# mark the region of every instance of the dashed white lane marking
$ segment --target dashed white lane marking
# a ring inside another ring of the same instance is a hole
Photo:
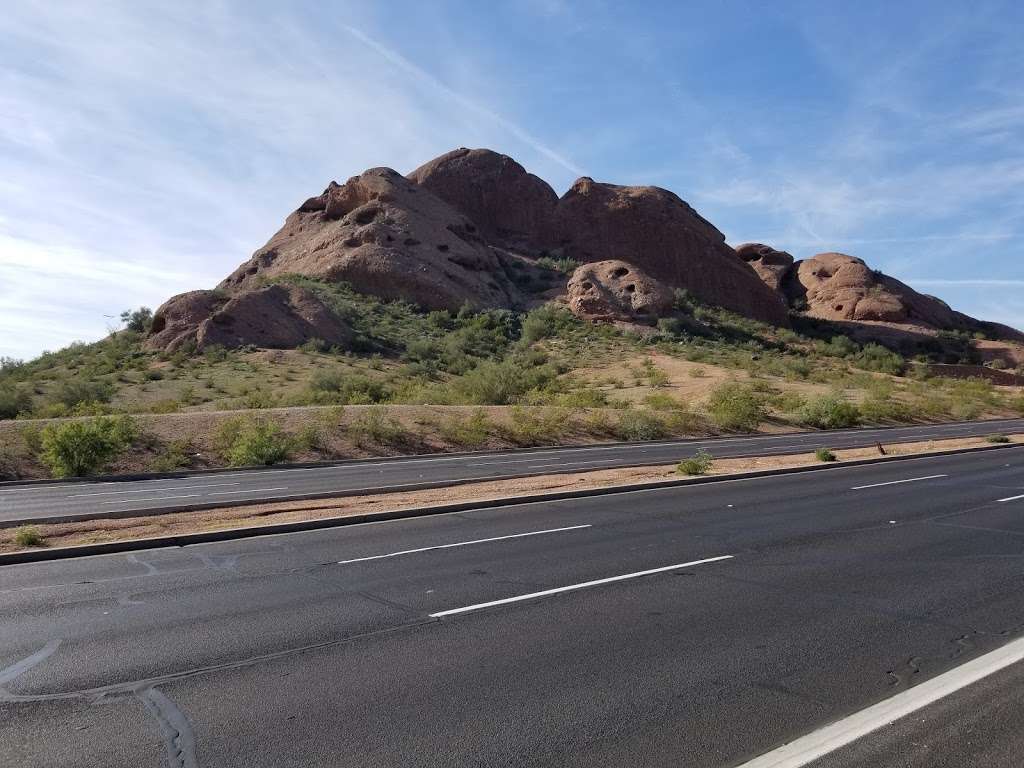
[[[141,493],[164,492],[231,486],[235,486],[240,484],[240,482],[229,482],[225,483],[221,483],[198,485],[179,486],[164,488],[147,488],[134,490],[103,492],[70,495],[64,498],[80,498],[96,496],[103,496],[133,494]]]
[[[265,488],[243,489],[229,491],[215,492],[208,495],[225,495],[264,492],[281,491],[288,490],[288,487],[276,487],[272,488]]]
[[[928,476],[873,484],[852,487],[851,490],[858,490],[885,486],[899,484],[922,481],[926,480],[944,478],[949,476],[945,474],[938,474],[936,475]]]
[[[984,678],[1024,659],[1024,639],[1018,639],[1002,647],[874,705],[813,732],[744,764],[738,768],[800,768],[869,734]]]
[[[574,526],[513,534],[509,535],[432,546],[406,550],[390,553],[338,561],[339,565],[356,563],[389,558],[435,550],[459,547],[505,540],[583,529],[591,527],[590,523]]]
[[[730,559],[733,555],[724,555],[627,574],[575,584],[472,605],[458,608],[450,609],[430,614],[430,618],[438,618],[475,611],[491,607],[533,599],[602,585],[669,571]]]
[[[140,498],[111,500],[102,502],[104,504],[115,504],[134,503],[152,501],[158,501],[188,498],[198,498],[203,494],[187,494],[185,495],[178,495]]]
[[[1024,499],[1024,494],[1000,499],[996,500],[999,502],[1007,502],[1019,500]]]

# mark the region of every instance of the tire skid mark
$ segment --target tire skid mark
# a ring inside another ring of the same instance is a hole
[[[198,768],[195,747],[195,738],[188,719],[172,700],[151,684],[135,691],[135,696],[140,700],[147,711],[157,722],[162,735],[167,753],[168,762],[171,768]]]
[[[61,639],[53,639],[47,643],[40,650],[0,671],[0,701],[5,695],[9,695],[3,687],[18,677],[44,661],[56,652],[62,641]]]

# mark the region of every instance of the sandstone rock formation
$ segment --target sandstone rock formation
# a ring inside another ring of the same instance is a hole
[[[787,311],[781,297],[762,282],[756,273],[725,242],[724,235],[676,195],[662,188],[621,186],[596,182],[589,178],[580,178],[558,202],[548,239],[559,252],[580,262],[589,262],[619,259],[635,265],[670,288],[685,288],[704,302],[721,306],[747,316],[781,326],[788,325]]]
[[[156,311],[147,345],[151,348],[173,351],[189,343],[199,349],[215,344],[230,348],[248,345],[270,348],[294,348],[315,337],[343,349],[352,341],[352,331],[311,292],[298,286],[278,284],[239,292],[232,297],[220,291],[195,291],[175,296]]]
[[[473,221],[485,237],[507,245],[530,247],[549,226],[550,219],[558,200],[556,193],[545,181],[529,173],[512,158],[489,150],[460,148],[431,160],[408,175],[410,180],[429,190]]]
[[[826,320],[874,321],[896,323],[913,323],[938,328],[958,328],[966,326],[970,319],[951,310],[949,306],[937,298],[921,294],[899,281],[872,270],[861,259],[839,253],[823,253],[798,263],[785,283],[784,289],[791,302],[805,301],[807,315]]]
[[[779,291],[783,280],[794,264],[794,257],[786,251],[778,251],[770,246],[758,243],[746,243],[736,247],[736,254],[751,266],[765,284],[775,291]]]
[[[617,260],[610,260],[581,265],[576,269],[567,286],[567,297],[570,310],[579,317],[593,321],[614,321],[650,323],[671,310],[673,302],[673,292],[662,283],[652,278],[635,265]]]
[[[322,194],[303,203],[268,242],[221,284],[222,290],[235,291],[253,284],[257,278],[295,273],[331,281],[345,281],[357,290],[389,300],[406,300],[430,309],[456,309],[467,302],[480,308],[512,306],[519,294],[506,275],[498,256],[488,247],[474,223],[430,192],[389,169],[375,167],[341,185],[332,182]]]

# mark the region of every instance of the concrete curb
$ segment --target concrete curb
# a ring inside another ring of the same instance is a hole
[[[0,567],[10,565],[168,547],[181,547],[189,545],[287,533],[303,532],[372,522],[403,519],[481,509],[618,494],[646,490],[664,489],[843,468],[1008,449],[1024,448],[1024,443],[992,445],[927,453],[873,458],[834,463],[821,463],[798,467],[762,470],[734,474],[677,479],[606,487],[463,502],[406,509],[228,529],[213,531],[54,548],[26,550],[0,554]]]
[[[382,455],[324,461],[282,463],[273,465],[274,470],[346,466],[369,462],[419,460],[427,458],[521,455],[537,452],[557,451],[561,449],[608,448],[670,443],[683,445],[711,440],[747,440],[758,437],[797,437],[815,434],[826,435],[838,432],[846,434],[864,431],[878,431],[904,429],[915,427],[999,424],[1012,421],[1020,421],[1021,416],[969,421],[931,422],[885,426],[864,426],[835,430],[819,430],[811,429],[772,433],[741,433],[647,441],[622,441],[564,444],[518,448],[391,455]],[[255,465],[240,467],[216,467],[165,473],[146,472],[126,474],[108,474],[83,477],[0,480],[0,488],[78,483],[125,482],[164,479],[182,479],[233,472],[266,470],[271,467]]]

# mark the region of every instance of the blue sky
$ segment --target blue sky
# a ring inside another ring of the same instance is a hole
[[[851,253],[972,315],[1024,326],[1024,9],[1014,2],[706,2],[627,3],[524,0],[517,2],[33,2],[14,0],[0,16],[0,354],[24,358],[79,340],[100,339],[125,307],[157,305],[175,292],[214,285],[268,238],[302,200],[370,166],[387,165],[404,172],[451,148],[485,146],[510,154],[561,192],[580,174],[611,182],[656,184],[674,190],[725,232],[730,242],[763,241],[803,258],[828,249]]]

